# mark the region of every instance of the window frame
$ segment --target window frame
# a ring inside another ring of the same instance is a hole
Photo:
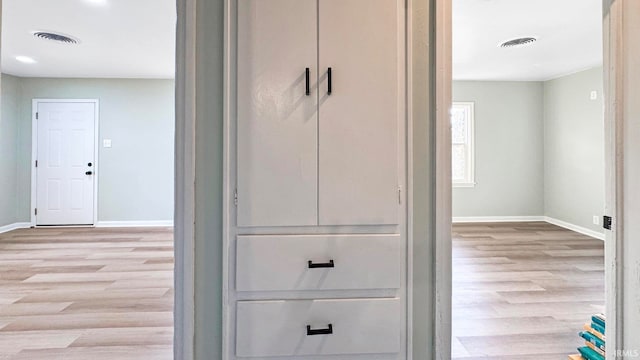
[[[466,154],[467,162],[466,177],[462,180],[455,180],[452,172],[452,184],[453,188],[474,188],[477,184],[475,174],[475,106],[475,102],[453,101],[450,116],[453,116],[453,109],[457,107],[464,108],[469,115],[467,128],[468,140],[466,144],[467,148]],[[452,139],[452,153],[454,144]],[[453,123],[451,121],[452,127],[453,131]]]

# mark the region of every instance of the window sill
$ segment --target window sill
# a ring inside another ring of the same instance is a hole
[[[453,188],[475,188],[476,184],[477,183],[455,183],[451,186],[453,186]]]

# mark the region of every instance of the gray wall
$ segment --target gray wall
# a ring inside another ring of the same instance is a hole
[[[3,74],[0,83],[1,87],[0,106],[0,227],[18,222],[18,215],[17,208],[18,202],[17,189],[18,183],[17,179],[18,159],[18,131],[20,119],[20,107],[21,91],[19,79],[15,77]]]
[[[476,188],[453,188],[453,217],[537,216],[546,216],[601,233],[601,225],[593,225],[593,216],[601,217],[604,213],[604,120],[603,97],[603,69],[599,67],[546,82],[454,82],[454,101],[470,101],[475,102]],[[597,91],[597,100],[590,100],[590,91]]]
[[[84,99],[95,98],[100,100],[100,143],[98,164],[99,170],[98,216],[100,221],[168,221],[173,219],[173,194],[174,84],[173,80],[84,79],[19,78],[19,84],[22,93],[20,110],[21,116],[18,126],[18,158],[17,197],[18,221],[29,221],[30,213],[31,152],[32,146],[31,122],[32,98]],[[101,147],[103,138],[113,139],[112,148]]]
[[[217,360],[222,358],[222,314],[223,262],[222,258],[223,182],[223,102],[224,10],[224,0],[212,0],[208,1],[197,1],[196,30],[196,44],[198,49],[196,59],[196,113],[195,166],[196,170],[195,185],[195,262],[194,266],[195,280],[194,309],[195,327],[194,341],[195,360]]]
[[[453,188],[453,209],[454,217],[516,216],[541,216],[544,210],[544,163],[542,146],[543,138],[543,85],[539,82],[495,82],[455,81],[453,89],[453,101],[475,102],[475,126],[476,186],[472,188]]]
[[[602,233],[601,225],[593,225],[593,216],[601,217],[604,213],[604,196],[605,192],[604,177],[604,130],[603,69],[600,67],[544,83],[545,134],[544,139],[545,163],[545,215],[560,220]],[[590,100],[590,91],[597,91],[598,100]]]

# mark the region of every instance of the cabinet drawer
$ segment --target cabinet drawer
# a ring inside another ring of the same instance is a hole
[[[388,299],[311,300],[265,301],[238,301],[237,315],[236,356],[241,357],[291,356],[314,355],[381,354],[398,353],[401,349],[401,303],[398,298]]]
[[[391,289],[401,288],[401,240],[399,235],[308,235],[306,236],[239,236],[237,241],[236,282],[236,291],[271,291],[316,290]]]

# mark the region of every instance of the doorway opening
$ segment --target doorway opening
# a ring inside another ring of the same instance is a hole
[[[452,359],[488,356],[492,358],[527,357],[565,358],[583,351],[604,355],[604,328],[598,322],[605,314],[605,273],[603,216],[605,212],[605,144],[602,4],[600,0],[582,1],[513,3],[453,0],[453,73],[452,142],[453,212],[453,313]],[[602,347],[587,345],[591,340]],[[558,27],[572,30],[558,32]]]
[[[2,0],[2,54],[0,137],[0,266],[6,291],[0,291],[0,322],[4,337],[11,340],[0,346],[0,353],[14,359],[172,359],[174,326],[174,202],[176,5],[175,0],[125,2],[113,0],[93,0],[35,1]]]

